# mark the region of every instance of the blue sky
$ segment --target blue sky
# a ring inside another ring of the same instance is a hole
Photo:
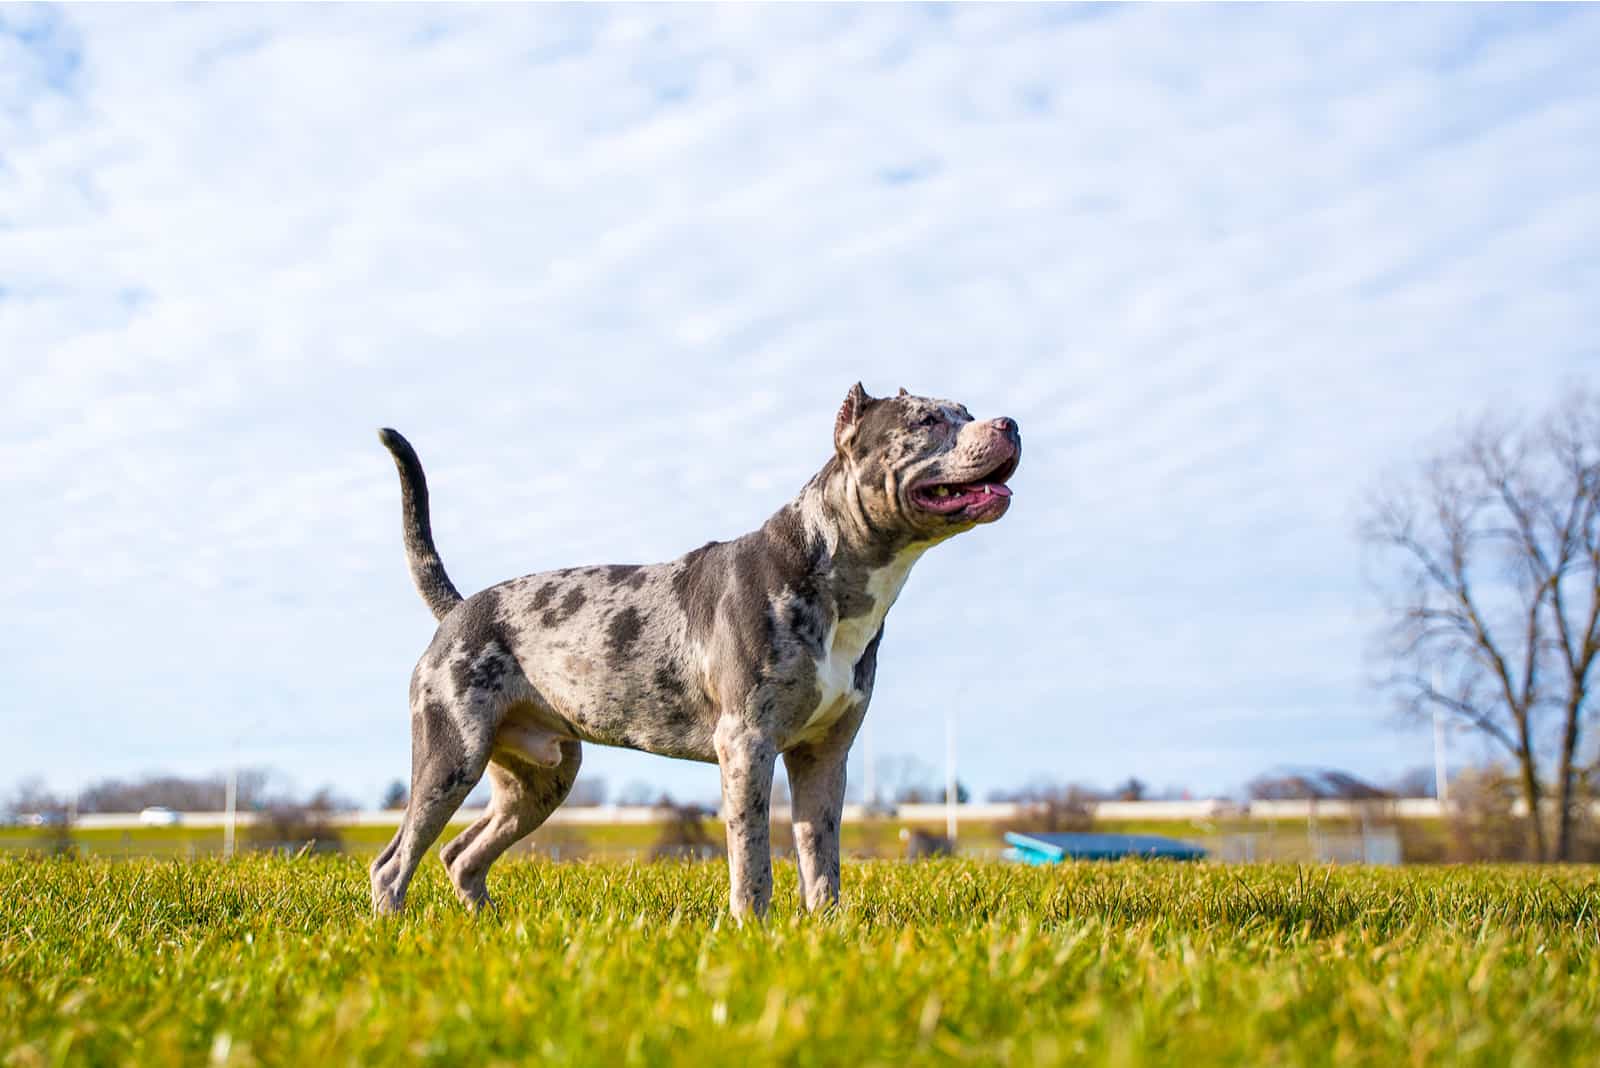
[[[826,460],[833,412],[851,382],[958,398],[980,415],[1014,415],[1027,443],[1011,515],[924,558],[889,619],[871,720],[874,751],[941,759],[944,707],[958,701],[962,775],[979,793],[1030,776],[1228,789],[1277,764],[1329,764],[1380,777],[1429,761],[1426,735],[1398,730],[1368,683],[1375,607],[1353,531],[1362,490],[1485,404],[1537,409],[1600,364],[1600,9],[1588,7],[962,7],[0,7],[0,512],[3,516],[0,785],[37,773],[60,788],[151,769],[209,773],[232,758],[280,767],[303,789],[329,780],[368,800],[408,766],[407,677],[433,626],[404,574],[394,471],[372,429],[393,424],[413,438],[430,472],[440,551],[463,589],[554,566],[663,559],[755,526]],[[592,749],[586,771],[714,797],[714,768]]]

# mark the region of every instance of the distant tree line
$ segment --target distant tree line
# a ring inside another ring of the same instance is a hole
[[[12,813],[60,814],[73,810],[80,814],[137,812],[157,806],[178,811],[221,811],[226,805],[227,778],[223,775],[193,777],[160,773],[132,779],[111,778],[94,782],[71,796],[50,789],[38,777],[22,781],[3,806]],[[265,768],[240,769],[237,776],[236,807],[242,811],[301,808],[326,812],[350,811],[361,806],[328,784],[304,796],[297,796]]]

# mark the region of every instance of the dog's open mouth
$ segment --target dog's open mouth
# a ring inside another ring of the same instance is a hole
[[[915,487],[910,496],[919,507],[935,513],[947,515],[963,512],[970,514],[984,513],[1004,503],[1012,494],[1005,482],[1014,474],[1018,464],[1018,457],[1014,454],[980,477],[967,481],[942,483],[928,483]]]

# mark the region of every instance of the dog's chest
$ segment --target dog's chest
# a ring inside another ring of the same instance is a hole
[[[799,730],[796,741],[813,740],[838,720],[863,695],[856,688],[856,667],[882,625],[885,615],[896,599],[914,563],[921,554],[921,549],[906,551],[883,567],[867,574],[866,589],[871,605],[868,612],[833,621],[823,642],[823,655],[815,661],[818,700]]]

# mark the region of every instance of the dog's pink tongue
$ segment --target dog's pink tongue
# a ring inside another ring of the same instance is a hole
[[[1009,488],[1002,484],[969,484],[961,487],[963,494],[979,494],[1006,497],[1012,496]]]

